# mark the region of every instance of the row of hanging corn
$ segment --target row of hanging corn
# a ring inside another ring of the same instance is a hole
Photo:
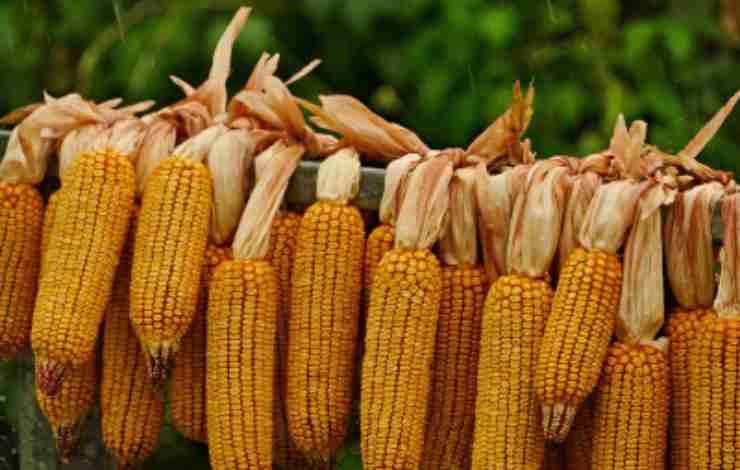
[[[646,123],[618,120],[608,150],[583,158],[556,156],[535,161],[529,140],[521,139],[532,117],[533,89],[523,95],[516,84],[512,106],[466,149],[430,150],[413,132],[382,119],[350,96],[322,96],[319,106],[292,96],[287,86],[310,72],[316,61],[285,82],[275,76],[279,57],[263,55],[243,89],[226,102],[231,48],[250,11],[241,8],[219,42],[207,81],[197,89],[174,77],[185,99],[139,118],[152,103],[120,107],[120,100],[95,103],[73,94],[17,110],[3,121],[16,123],[0,171],[0,355],[8,360],[30,345],[35,358],[38,402],[49,419],[62,460],[72,456],[83,421],[99,398],[103,441],[123,469],[139,465],[155,450],[168,396],[173,424],[188,438],[208,443],[213,469],[324,468],[344,443],[358,399],[362,456],[366,469],[624,469],[740,469],[740,192],[728,173],[711,169],[695,160],[739,99],[737,94],[677,156],[646,144]],[[388,164],[378,224],[366,238],[366,215],[351,204],[359,191],[361,160]],[[302,158],[321,158],[315,202],[302,213],[283,203],[288,181]],[[51,158],[58,157],[61,187],[45,204],[37,188]],[[710,228],[713,209],[721,203],[724,248],[715,252]],[[301,107],[311,114],[322,134],[306,123]],[[713,268],[718,257],[722,268],[717,282]],[[675,305],[664,326],[667,304]]]

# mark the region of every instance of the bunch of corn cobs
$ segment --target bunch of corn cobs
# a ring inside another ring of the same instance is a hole
[[[736,94],[676,156],[646,143],[647,124],[619,119],[607,150],[582,158],[559,156],[535,160],[530,141],[521,139],[533,115],[533,90],[523,93],[516,83],[511,107],[466,148],[430,150],[415,133],[385,120],[348,95],[322,96],[318,105],[292,96],[288,86],[312,71],[315,61],[285,82],[275,76],[279,57],[264,54],[241,91],[228,100],[226,88],[232,45],[250,12],[241,8],[217,45],[209,78],[198,88],[173,77],[185,99],[144,116],[152,103],[91,102],[74,93],[20,109],[2,120],[15,125],[0,171],[0,356],[10,360],[30,344],[35,360],[38,403],[51,424],[61,460],[73,455],[81,424],[99,397],[103,441],[123,469],[136,466],[154,452],[168,399],[174,426],[190,439],[207,442],[213,469],[327,468],[347,435],[355,402],[359,401],[360,440],[365,468],[378,470],[541,469],[740,469],[740,192],[729,174],[701,165],[696,158],[740,98]],[[321,159],[314,204],[302,211],[283,202],[288,182],[301,159]],[[352,204],[360,187],[361,161],[387,167],[378,224]],[[62,186],[45,204],[37,188],[54,157]],[[712,246],[711,220],[720,208],[723,229],[721,251]]]

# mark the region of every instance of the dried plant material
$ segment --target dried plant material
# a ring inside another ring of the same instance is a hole
[[[740,244],[740,193],[726,195],[722,201],[721,212],[723,231],[722,238],[723,244],[720,254],[721,271],[718,290],[714,303],[715,312],[722,318],[737,318],[740,314],[740,254],[739,250]]]
[[[73,161],[81,154],[92,150],[101,133],[105,131],[106,125],[102,123],[98,124],[85,126],[70,131],[62,141],[61,145],[58,152],[59,164],[59,176],[62,178]]]
[[[151,174],[161,161],[171,155],[176,145],[177,134],[177,130],[171,123],[164,120],[156,120],[149,125],[140,147],[139,153],[136,160],[137,195],[142,196],[145,184]]]
[[[470,266],[478,263],[477,215],[476,182],[476,169],[471,167],[457,169],[453,174],[450,184],[449,193],[448,222],[440,240],[440,256],[443,262],[448,265]]]
[[[239,223],[240,217],[247,201],[248,184],[248,172],[254,156],[255,145],[248,130],[237,129],[228,131],[216,138],[209,151],[207,165],[213,181],[213,204],[211,221],[210,236],[211,241],[218,245],[224,244],[230,240]]]
[[[173,154],[179,158],[187,159],[203,163],[208,155],[215,141],[227,132],[228,128],[223,125],[216,125],[205,130],[184,142],[174,149]]]
[[[542,279],[547,277],[553,259],[557,250],[566,203],[566,197],[570,181],[568,163],[562,159],[553,158],[536,163],[528,173],[525,187],[517,197],[512,215],[507,250],[507,257],[511,273],[523,274],[532,279]]]
[[[677,156],[691,159],[695,159],[703,150],[708,143],[710,142],[734,108],[740,98],[740,91],[738,91],[727,102],[684,148]]]
[[[317,178],[317,199],[320,201],[329,201],[344,205],[346,205],[358,195],[360,183],[360,175],[361,165],[359,154],[352,148],[345,148],[326,158],[320,165]]]
[[[599,174],[591,171],[587,171],[574,177],[571,187],[567,197],[567,202],[558,249],[558,266],[564,266],[568,258],[573,251],[580,246],[578,237],[589,205],[597,189],[601,184],[602,180]]]
[[[623,278],[620,303],[616,324],[616,335],[619,341],[626,344],[642,344],[654,340],[663,325],[665,313],[663,266],[662,217],[661,207],[672,203],[676,192],[660,184],[654,184],[640,199],[639,209],[635,215],[635,220],[625,247]]]
[[[484,164],[476,166],[476,196],[479,215],[478,230],[481,243],[484,264],[490,281],[493,282],[500,276],[510,271],[507,257],[509,232],[510,224],[515,202],[520,191],[524,187],[529,169],[529,165],[521,165],[506,169],[501,174],[489,175]]]
[[[381,201],[379,207],[379,218],[380,222],[385,224],[394,225],[397,217],[406,187],[407,178],[410,173],[418,164],[423,158],[417,154],[410,154],[390,162],[385,171],[384,189]]]
[[[600,250],[610,254],[616,254],[624,242],[628,231],[634,220],[634,214],[638,207],[640,196],[646,185],[628,180],[619,180],[600,186],[597,190],[589,206],[583,221],[579,237],[580,245],[589,250]]]
[[[471,143],[466,152],[471,155],[479,156],[490,166],[497,164],[501,158],[508,156],[511,157],[505,163],[512,165],[520,163],[531,163],[533,159],[530,151],[523,151],[519,148],[522,144],[520,140],[530,125],[533,114],[533,104],[535,93],[533,85],[529,86],[526,96],[522,94],[520,82],[516,80],[513,90],[512,104],[508,110],[498,118],[482,133]]]
[[[279,142],[256,157],[256,166],[259,170],[256,176],[257,182],[244,211],[232,246],[235,260],[251,260],[263,258],[268,251],[272,222],[279,209],[290,178],[306,149],[298,145],[287,147]]]
[[[350,96],[344,95],[319,96],[321,106],[317,106],[304,100],[298,99],[299,103],[314,115],[313,122],[325,129],[340,134],[344,145],[353,147],[366,158],[382,161],[389,161],[407,154],[414,153],[425,155],[429,152],[428,148],[415,133],[399,125],[387,121],[373,112],[358,100]]]
[[[443,228],[443,224],[449,203],[449,186],[453,173],[452,163],[446,158],[433,158],[418,165],[409,178],[407,192],[400,209],[395,232],[395,248],[424,249],[429,249],[436,243]]]
[[[642,121],[635,121],[628,130],[623,116],[621,113],[618,117],[608,151],[614,156],[613,162],[617,169],[619,175],[623,177],[635,180],[639,180],[645,178],[651,172],[648,164],[653,160],[643,159],[643,152],[646,150],[645,141],[647,130],[647,124]]]
[[[677,195],[675,203],[667,209],[664,235],[667,275],[674,296],[682,308],[692,308],[711,306],[715,293],[714,265],[715,261],[711,229],[713,210],[725,192],[721,183],[713,182],[700,185]]]
[[[0,125],[14,125],[19,123],[24,120],[43,105],[42,103],[32,103],[34,104],[27,105],[12,111],[4,116],[0,118]]]

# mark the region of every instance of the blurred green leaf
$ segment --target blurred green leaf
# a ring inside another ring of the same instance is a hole
[[[510,44],[518,28],[518,13],[513,5],[500,6],[490,7],[485,10],[482,15],[478,16],[478,30],[485,40],[494,48],[501,48]]]

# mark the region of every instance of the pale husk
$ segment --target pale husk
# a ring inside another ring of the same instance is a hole
[[[305,150],[302,146],[297,145],[286,148],[280,141],[256,157],[256,185],[243,212],[232,246],[235,260],[254,260],[263,258],[268,252],[272,222],[279,209],[289,181]]]
[[[553,158],[535,163],[527,175],[526,186],[517,197],[512,215],[507,250],[507,256],[510,272],[525,275],[534,279],[547,278],[558,247],[562,221],[565,210],[567,193],[570,182],[569,169],[564,159]]]
[[[447,214],[448,222],[441,236],[439,246],[441,260],[448,265],[474,265],[478,263],[477,212],[478,212],[476,194],[476,167],[458,168],[454,173],[451,180],[449,190],[449,205]]]
[[[396,226],[394,244],[395,248],[416,249],[430,249],[438,240],[444,225],[444,221],[449,203],[449,186],[453,173],[453,165],[449,159],[441,157],[430,159],[419,164],[409,177],[407,192],[402,202]]]
[[[740,216],[740,192],[724,196],[721,207],[721,214],[723,230],[722,237],[723,244],[720,254],[721,270],[717,295],[714,301],[714,309],[721,318],[740,318],[740,251],[740,226],[739,222]]]
[[[410,154],[391,162],[386,168],[384,182],[384,189],[381,201],[379,207],[379,218],[380,222],[385,224],[394,225],[396,220],[405,189],[408,175],[418,164],[423,158],[417,154]]]
[[[667,209],[664,230],[664,241],[666,257],[666,267],[669,283],[674,296],[681,307],[689,309],[711,306],[715,293],[714,265],[715,261],[711,227],[714,210],[724,193],[724,188],[720,183],[712,182],[703,184],[678,194],[675,203]]]
[[[317,190],[316,194],[319,201],[327,201],[345,205],[355,198],[359,192],[361,165],[359,154],[352,148],[343,148],[327,158],[320,164],[317,177]]]
[[[619,341],[628,344],[640,344],[654,340],[663,325],[665,314],[662,229],[662,214],[661,207],[672,203],[675,196],[675,191],[659,183],[649,188],[640,199],[638,211],[634,214],[635,220],[625,247],[620,305],[616,323],[616,335]]]
[[[236,229],[247,200],[248,188],[248,173],[254,156],[255,146],[249,131],[241,129],[228,131],[216,138],[209,151],[207,159],[207,165],[213,181],[213,201],[210,231],[211,241],[218,245],[224,244],[230,240]]]
[[[81,154],[92,150],[98,140],[100,135],[104,132],[107,126],[102,123],[98,124],[90,125],[80,127],[69,132],[62,141],[58,151],[59,165],[59,176],[63,177],[69,167],[77,157]]]
[[[572,252],[580,246],[578,234],[579,235],[589,205],[602,181],[601,175],[590,171],[574,177],[568,197],[562,225],[562,232],[560,238],[558,249],[558,266],[562,267]]]
[[[476,167],[476,195],[479,219],[478,224],[478,235],[481,241],[483,260],[489,280],[493,282],[500,276],[510,271],[507,258],[509,231],[513,209],[518,195],[524,186],[531,165],[519,165],[512,168],[505,168],[500,174],[488,175],[485,164],[481,164]]]
[[[174,157],[192,160],[196,162],[204,163],[212,147],[216,140],[228,132],[228,128],[221,124],[208,128],[187,140],[175,148],[172,154]]]
[[[147,128],[136,162],[137,195],[143,194],[145,184],[151,174],[162,160],[172,155],[176,145],[177,135],[177,131],[176,127],[166,120],[154,120]]]

